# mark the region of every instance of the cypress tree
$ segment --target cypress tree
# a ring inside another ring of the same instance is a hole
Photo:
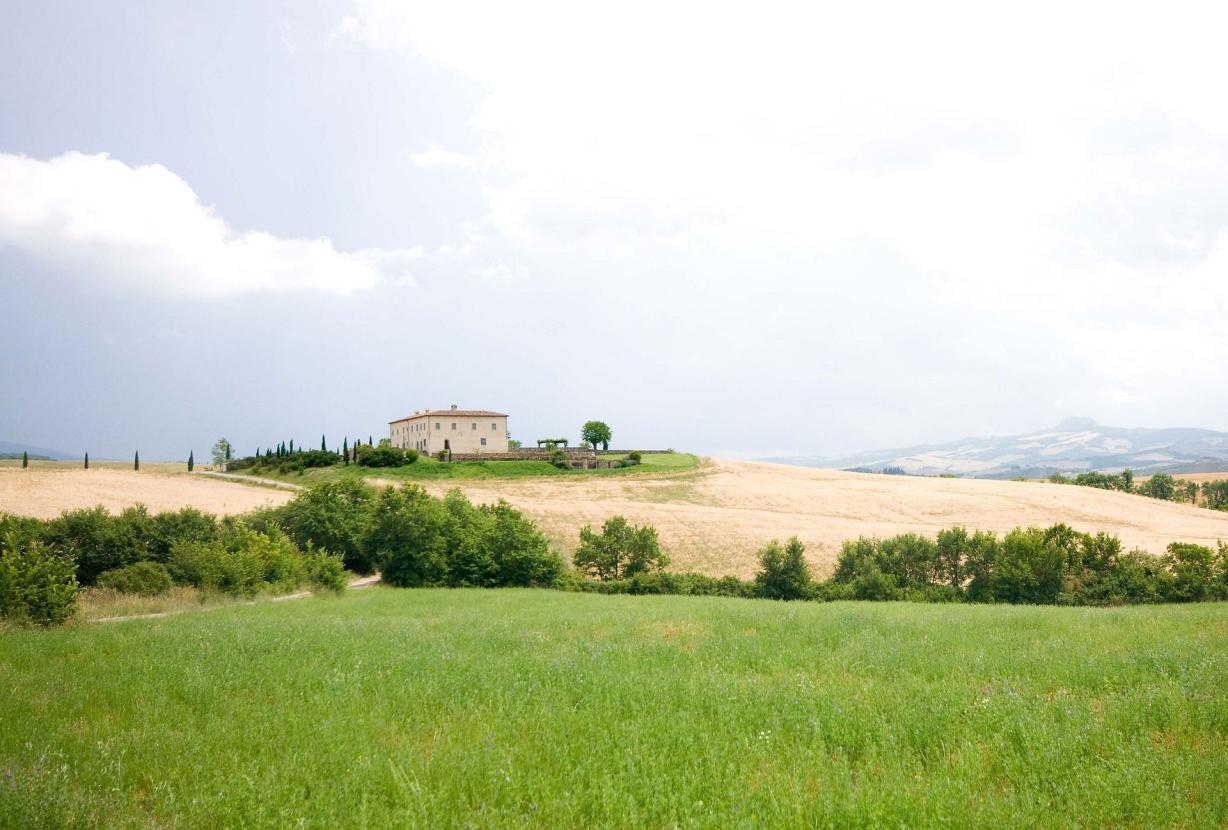
[[[139,456],[139,451],[134,452],[134,471],[139,471],[140,467]]]
[[[350,462],[349,453],[348,437],[343,438],[343,443],[342,454],[345,466],[348,466]]]
[[[28,468],[28,455],[26,451],[23,451],[22,456],[22,469]]]
[[[322,452],[327,452],[325,437],[322,433],[321,444],[320,448]]]
[[[368,441],[368,445],[373,447],[374,445],[372,438],[369,435]]]
[[[227,441],[225,448],[225,459],[227,462],[231,460],[231,445]]]
[[[292,438],[289,443],[289,454],[292,455],[294,454],[294,442]]]
[[[84,456],[84,469],[89,469],[89,456],[87,451]]]
[[[190,473],[194,470],[194,451],[190,451],[189,458],[187,462],[187,468]]]

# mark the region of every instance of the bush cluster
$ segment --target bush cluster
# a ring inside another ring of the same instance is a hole
[[[370,520],[361,536],[360,549],[380,569],[383,581],[396,586],[409,587],[437,585],[487,587],[510,586],[553,586],[564,569],[561,558],[550,550],[546,539],[531,521],[501,499],[496,505],[472,505],[459,490],[450,491],[442,500],[430,497],[421,487],[410,486],[399,489],[388,487],[379,493],[371,507]]]
[[[990,602],[1036,604],[1109,605],[1154,602],[1183,602],[1228,598],[1228,547],[1220,542],[1217,548],[1173,542],[1161,558],[1139,551],[1123,552],[1119,538],[1105,533],[1087,534],[1059,524],[1046,528],[1016,528],[1000,538],[995,533],[970,533],[958,527],[940,532],[934,540],[911,533],[883,539],[861,539],[844,543],[826,596],[859,599]]]
[[[418,451],[411,449],[403,449],[382,443],[378,446],[361,445],[357,448],[356,463],[364,467],[380,468],[404,466],[415,463],[419,457]]]
[[[325,552],[308,539],[300,547],[265,510],[244,518],[219,520],[192,508],[152,515],[140,505],[113,516],[101,508],[71,511],[47,521],[0,514],[0,618],[51,625],[72,615],[79,586],[95,586],[125,593],[152,595],[164,593],[174,584],[193,585],[205,590],[245,595],[264,590],[286,590],[306,583],[322,589],[341,590],[347,582],[341,555]]]
[[[1053,473],[1047,480],[1052,483],[1076,485],[1132,493],[1158,499],[1198,505],[1201,492],[1201,505],[1211,509],[1228,510],[1228,481],[1205,482],[1200,486],[1197,482],[1176,478],[1167,472],[1157,472],[1144,483],[1135,485],[1132,471],[1127,469],[1117,474],[1107,474],[1093,471],[1080,473],[1073,478],[1068,478],[1060,473]]]
[[[77,586],[74,563],[71,559],[51,549],[38,539],[11,533],[6,536],[0,534],[0,618],[23,624],[53,625],[66,621],[75,613],[77,600]]]

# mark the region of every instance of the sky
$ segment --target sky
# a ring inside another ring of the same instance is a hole
[[[514,438],[576,437],[585,419],[607,420],[618,448],[682,448],[716,456],[825,455],[1043,428],[1071,415],[1116,425],[1228,427],[1228,56],[1228,7],[1214,3],[953,3],[737,4],[416,3],[375,0],[46,3],[0,6],[0,439],[103,457],[185,458],[226,435],[242,453],[274,444],[386,435],[388,420],[448,404],[508,412]]]

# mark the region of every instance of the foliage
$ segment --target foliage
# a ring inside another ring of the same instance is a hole
[[[582,571],[603,580],[631,577],[637,574],[663,569],[669,562],[668,557],[661,551],[656,531],[651,525],[638,526],[630,525],[623,516],[614,516],[605,522],[599,535],[588,525],[580,530],[580,542],[573,558],[574,565]]]
[[[797,537],[791,537],[783,548],[774,539],[758,553],[759,570],[754,579],[757,595],[766,599],[789,600],[805,599],[811,597],[813,580],[808,566],[804,558],[804,546]]]
[[[1138,487],[1138,493],[1154,498],[1166,500],[1174,500],[1177,494],[1176,482],[1173,476],[1164,472],[1157,472],[1146,482]]]
[[[125,593],[147,596],[154,596],[168,593],[174,584],[166,566],[158,562],[142,561],[126,566],[110,570],[100,574],[96,582],[98,587]]]
[[[304,491],[274,513],[270,518],[284,528],[298,546],[305,548],[310,544],[341,556],[345,567],[360,573],[370,573],[375,567],[360,543],[376,495],[373,490],[355,479],[322,484]]]
[[[581,430],[581,438],[585,443],[590,444],[596,449],[598,444],[602,444],[606,450],[612,437],[612,432],[609,426],[605,422],[593,420],[584,423]]]
[[[843,544],[831,582],[850,586],[848,595],[858,599],[908,599],[922,601],[961,600],[1022,604],[1114,605],[1143,602],[1187,602],[1228,597],[1228,560],[1205,546],[1174,543],[1163,558],[1140,552],[1123,553],[1119,538],[1105,533],[1087,534],[1061,524],[1045,528],[1016,528],[1001,538],[987,531],[970,534],[961,527],[940,532],[935,543],[911,533],[885,539],[860,539]]]
[[[381,442],[380,446],[360,445],[357,454],[357,462],[360,466],[381,468],[402,466],[415,463],[420,456],[416,450],[399,448]]]
[[[168,568],[176,583],[192,585],[205,591],[248,596],[263,589],[286,590],[298,587],[306,579],[306,567],[301,553],[287,535],[273,527],[267,534],[254,531],[238,523],[225,524],[217,540],[210,542],[178,542],[172,550]]]
[[[637,450],[633,450],[627,454],[627,459],[636,463],[642,462],[642,456],[641,452]]]
[[[505,502],[474,507],[459,490],[450,491],[443,500],[431,498],[418,486],[387,488],[378,495],[362,543],[364,551],[380,568],[384,582],[403,587],[438,585],[491,587],[504,586],[545,586],[554,584],[562,571],[562,563],[532,522]]]
[[[568,456],[565,450],[556,447],[550,451],[549,462],[552,466],[558,469],[568,469],[570,466]]]
[[[220,468],[226,469],[226,462],[230,460],[232,453],[232,446],[226,438],[222,437],[213,445],[212,452],[212,461],[214,466]]]
[[[1228,479],[1224,480],[1204,482],[1201,486],[1201,490],[1205,506],[1212,509],[1223,510],[1228,508]]]
[[[29,623],[45,626],[59,624],[71,618],[76,609],[78,587],[71,559],[57,553],[37,539],[12,533],[0,540],[0,618],[19,624]]]
[[[315,589],[337,593],[344,590],[348,584],[348,578],[344,563],[341,555],[318,550],[309,544],[303,555],[305,574],[307,580]]]

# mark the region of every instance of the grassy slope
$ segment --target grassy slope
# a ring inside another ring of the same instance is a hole
[[[888,604],[786,604],[706,598],[604,597],[537,591],[402,591],[379,589],[337,598],[217,610],[162,620],[0,635],[0,826],[300,826],[666,826],[889,826],[1222,825],[1228,818],[1228,606],[1216,605],[1105,610]]]
[[[303,473],[277,474],[275,469],[250,473],[257,477],[277,479],[300,484],[310,484],[346,478],[375,478],[399,481],[464,480],[501,478],[614,476],[680,472],[697,468],[700,462],[696,456],[684,453],[645,454],[641,465],[615,469],[561,470],[544,461],[503,461],[443,463],[424,456],[413,464],[397,468],[368,468],[354,465],[309,469]],[[602,456],[609,459],[618,459],[622,456]]]

